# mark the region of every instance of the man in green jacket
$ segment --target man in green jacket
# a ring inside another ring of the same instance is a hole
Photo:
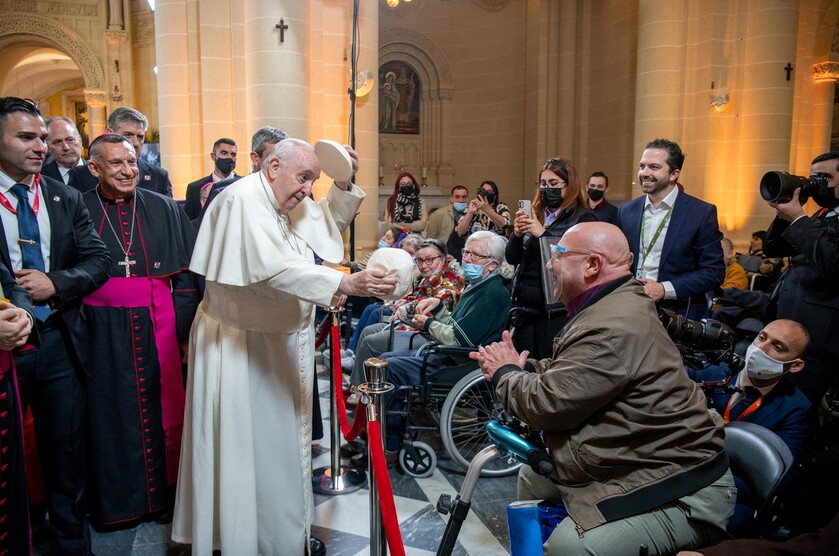
[[[724,538],[726,524],[734,508],[736,491],[724,449],[722,421],[708,412],[703,394],[684,372],[679,352],[660,324],[654,304],[630,273],[632,258],[627,241],[618,228],[605,222],[581,223],[566,231],[546,269],[555,278],[554,296],[567,305],[570,319],[555,341],[552,359],[528,360],[527,353],[517,353],[506,331],[501,342],[482,348],[475,356],[506,410],[543,432],[556,469],[549,479],[537,475],[527,468],[519,474],[519,499],[543,499],[564,504],[569,513],[544,545],[548,554],[634,554],[645,544],[653,555],[706,546]]]

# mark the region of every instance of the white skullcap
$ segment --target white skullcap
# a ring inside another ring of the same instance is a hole
[[[406,295],[411,291],[414,266],[411,255],[402,249],[398,248],[380,248],[373,253],[367,263],[366,268],[370,270],[377,269],[384,270],[389,276],[397,278],[398,282],[394,290],[391,294],[377,296],[383,299],[389,301],[400,299]]]

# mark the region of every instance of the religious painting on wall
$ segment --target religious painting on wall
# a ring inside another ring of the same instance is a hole
[[[420,108],[420,91],[421,85],[418,77],[412,67],[405,62],[397,61],[384,63],[379,69],[379,133],[414,134],[419,134]]]

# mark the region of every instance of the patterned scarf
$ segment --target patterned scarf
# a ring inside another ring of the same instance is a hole
[[[421,219],[421,209],[419,199],[417,194],[413,194],[406,196],[400,193],[397,196],[394,218],[394,222],[411,223]]]

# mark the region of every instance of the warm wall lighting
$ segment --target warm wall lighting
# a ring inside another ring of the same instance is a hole
[[[399,4],[399,0],[386,0],[387,5],[392,8],[398,6]]]

